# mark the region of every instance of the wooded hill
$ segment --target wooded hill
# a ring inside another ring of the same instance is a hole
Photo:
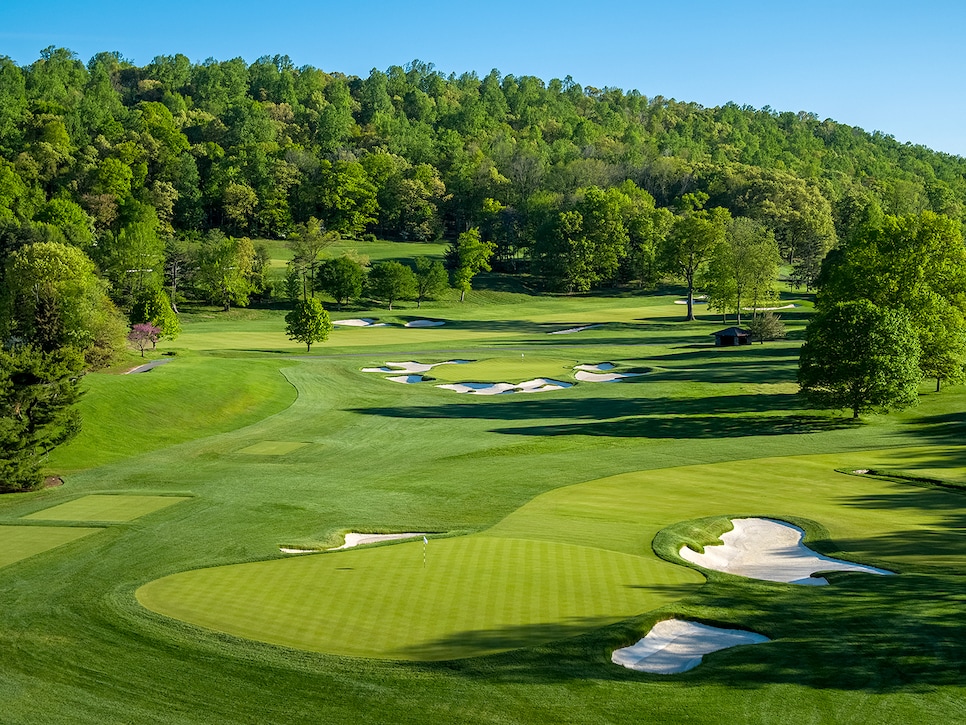
[[[65,241],[86,251],[117,290],[131,283],[129,270],[159,267],[145,262],[150,239],[197,236],[215,228],[230,236],[282,238],[313,217],[342,236],[418,240],[451,237],[476,226],[497,247],[493,263],[505,271],[533,272],[546,288],[569,291],[616,283],[653,281],[654,239],[664,221],[654,208],[687,209],[697,194],[707,208],[722,207],[760,222],[773,231],[788,262],[796,262],[801,282],[813,282],[824,253],[866,218],[870,207],[895,216],[930,210],[961,221],[966,199],[966,160],[811,115],[731,105],[714,108],[610,88],[582,87],[573,81],[501,74],[446,76],[420,60],[363,78],[296,65],[286,56],[193,63],[184,55],[162,56],[140,68],[114,53],[99,53],[85,65],[70,50],[50,47],[27,68],[0,57],[0,241],[4,255],[30,241]],[[579,240],[610,261],[583,274],[578,263],[562,265],[562,236],[572,249]]]

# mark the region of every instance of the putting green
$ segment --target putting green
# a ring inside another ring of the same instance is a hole
[[[285,455],[301,448],[309,444],[302,442],[279,441],[261,441],[261,442],[248,446],[239,450],[238,453],[253,455]]]
[[[34,555],[47,551],[101,530],[97,528],[63,527],[29,526],[0,526],[0,568]]]
[[[482,655],[572,636],[659,607],[680,597],[683,587],[696,586],[704,579],[692,570],[657,560],[585,546],[480,535],[429,541],[424,569],[422,541],[375,548],[183,572],[148,583],[135,593],[142,605],[159,613],[238,636],[308,650],[344,655],[413,660],[438,660]]]
[[[145,515],[188,499],[188,497],[123,495],[94,495],[85,496],[63,504],[29,514],[22,518],[38,520],[81,521],[124,522],[133,520]]]
[[[513,356],[490,358],[459,365],[442,365],[435,367],[427,374],[441,383],[469,382],[509,382],[514,383],[537,378],[554,378],[565,382],[572,381],[574,366],[580,362],[575,359],[548,357],[533,355],[526,357],[519,355]]]

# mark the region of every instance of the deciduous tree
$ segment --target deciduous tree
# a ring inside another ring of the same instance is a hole
[[[819,407],[833,409],[851,409],[855,419],[865,412],[905,408],[918,403],[918,385],[923,375],[919,369],[920,347],[906,311],[882,309],[865,299],[836,304],[818,314],[806,328],[806,341],[800,352],[798,379],[803,394],[810,403]]]
[[[297,300],[293,309],[285,315],[286,327],[286,334],[290,339],[305,343],[307,347],[307,352],[310,352],[312,344],[326,340],[332,329],[332,324],[328,314],[316,298],[308,298],[303,300]]]

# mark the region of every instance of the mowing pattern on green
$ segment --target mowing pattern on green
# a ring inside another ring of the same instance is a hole
[[[63,527],[29,526],[0,526],[0,568],[31,556],[47,551],[101,530],[97,528]]]
[[[94,494],[25,516],[24,519],[71,521],[89,521],[122,522],[133,520],[145,515],[188,499],[188,497],[123,495],[98,495]]]
[[[430,541],[424,569],[422,545],[416,543],[185,572],[151,582],[138,590],[137,597],[144,606],[163,614],[231,634],[307,650],[355,656],[416,660],[442,660],[482,655],[569,637],[659,607],[681,596],[681,587],[704,581],[695,571],[656,560],[588,547],[545,541],[529,541],[479,535]]]
[[[248,446],[239,450],[238,453],[253,455],[285,455],[301,448],[309,444],[302,442],[277,441],[261,441],[261,442]]]

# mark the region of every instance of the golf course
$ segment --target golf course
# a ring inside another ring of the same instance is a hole
[[[462,303],[455,289],[437,301],[339,309],[325,297],[333,322],[369,319],[373,324],[336,324],[327,341],[310,348],[285,337],[284,309],[184,306],[181,336],[146,353],[169,362],[142,373],[122,374],[142,360],[84,377],[81,434],[51,453],[44,470],[64,484],[0,499],[0,723],[465,723],[960,722],[966,715],[966,388],[922,382],[918,407],[853,420],[848,412],[810,409],[797,394],[798,355],[814,296],[785,286],[780,296],[788,338],[737,347],[715,347],[721,317],[698,304],[696,321],[685,322],[679,287],[605,294],[537,295],[494,272],[480,277]],[[880,571],[826,571],[820,587],[737,575],[685,560],[721,545],[734,520],[750,516],[792,524],[812,553]],[[670,618],[757,634],[757,642],[712,652],[688,671],[659,675],[618,666],[611,656]],[[374,260],[441,257],[444,245],[377,243],[365,251]],[[413,536],[339,549],[350,532]]]

